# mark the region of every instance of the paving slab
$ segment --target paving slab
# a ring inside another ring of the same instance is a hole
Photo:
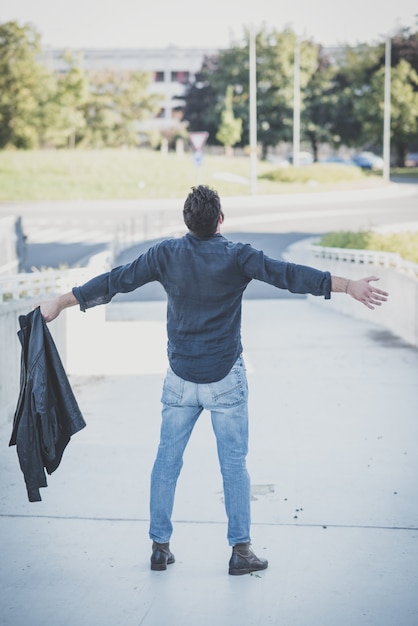
[[[178,486],[173,518],[174,530],[171,545],[177,561],[164,572],[149,571],[149,478],[159,437],[161,386],[166,365],[163,349],[152,357],[152,372],[146,373],[146,358],[153,346],[153,334],[147,339],[140,324],[164,316],[164,303],[121,304],[109,314],[121,328],[119,340],[114,330],[110,347],[115,363],[129,353],[129,367],[122,368],[123,374],[71,375],[71,381],[88,426],[72,438],[61,464],[42,491],[42,503],[28,503],[15,449],[7,449],[10,427],[0,429],[0,625],[5,626],[93,626],[152,626],[166,623],[175,626],[252,625],[305,626],[415,626],[418,622],[418,418],[418,351],[366,321],[355,320],[307,300],[244,301],[243,337],[250,389],[250,446],[248,465],[252,481],[252,542],[256,553],[269,559],[269,568],[259,574],[237,577],[226,574],[230,551],[227,542],[222,486],[209,414],[203,413],[188,445]]]

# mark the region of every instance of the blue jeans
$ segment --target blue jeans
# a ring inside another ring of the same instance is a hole
[[[169,369],[164,382],[162,396],[162,421],[159,447],[151,476],[150,521],[150,538],[160,543],[168,542],[172,533],[171,518],[177,481],[183,462],[183,454],[197,419],[204,409],[210,411],[213,429],[216,437],[218,455],[223,481],[225,507],[228,520],[228,539],[229,545],[250,541],[250,480],[246,466],[246,457],[248,450],[248,386],[243,358],[239,357],[226,377],[216,383],[200,384],[185,381]]]

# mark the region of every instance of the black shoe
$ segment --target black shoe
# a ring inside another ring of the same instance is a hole
[[[268,567],[268,561],[265,559],[259,559],[253,552],[250,547],[250,542],[234,545],[232,555],[229,564],[229,575],[239,575],[248,574],[252,572],[263,570]]]
[[[169,543],[158,543],[154,541],[152,545],[151,566],[151,570],[160,571],[167,569],[167,565],[171,564],[175,562],[175,557],[171,552],[169,548]]]

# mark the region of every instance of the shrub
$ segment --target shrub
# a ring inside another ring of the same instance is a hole
[[[334,183],[346,181],[356,181],[364,179],[366,175],[361,169],[356,167],[337,164],[327,164],[315,163],[311,165],[296,167],[292,165],[288,167],[281,167],[273,170],[260,177],[276,182],[291,183],[299,182],[300,183],[308,183],[312,182],[323,183]]]
[[[404,259],[418,264],[418,232],[413,231],[393,233],[381,233],[370,231],[361,231],[357,232],[347,231],[339,231],[326,234],[320,240],[319,245],[327,247],[358,249],[389,252],[397,253]]]

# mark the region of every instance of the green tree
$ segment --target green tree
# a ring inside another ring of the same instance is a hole
[[[418,72],[418,32],[413,32],[411,28],[401,28],[393,35],[391,43],[391,63],[393,67],[397,66],[400,60],[404,60],[408,62],[415,71]],[[384,43],[381,46],[381,64],[384,65],[385,49]]]
[[[288,28],[281,32],[274,32],[262,31],[257,39],[257,93],[257,106],[259,113],[259,123],[258,136],[263,148],[264,155],[268,146],[274,146],[283,141],[288,142],[293,140],[294,79],[295,81],[295,59],[296,45],[299,45],[299,59],[300,105],[302,116],[305,106],[308,86],[318,69],[319,57],[319,47],[311,41],[305,40],[297,42],[295,33]]]
[[[40,50],[40,36],[31,26],[20,26],[15,22],[7,22],[0,25],[0,149],[10,145],[19,148],[32,148],[38,146],[38,129],[37,125],[39,121],[38,111],[39,103],[44,95],[50,88],[47,71],[37,62],[37,57]]]
[[[120,121],[120,116],[115,105],[114,98],[114,74],[110,72],[97,72],[89,75],[90,87],[88,98],[85,104],[85,113],[86,125],[83,137],[83,144],[95,148],[112,147],[117,145],[117,136],[116,129]]]
[[[391,142],[395,149],[397,158],[397,164],[403,167],[409,142],[418,137],[418,74],[407,61],[401,59],[396,67],[391,69]],[[363,120],[362,129],[363,141],[373,142],[378,145],[382,145],[384,105],[384,80],[385,68],[381,67],[372,77],[369,89],[364,91],[361,98],[356,103],[358,117]]]
[[[335,68],[320,48],[318,48],[317,70],[311,76],[309,81],[303,91],[303,106],[301,114],[301,132],[302,138],[308,140],[311,146],[315,161],[317,161],[319,148],[321,143],[326,142],[332,144],[338,144],[339,137],[335,137],[333,126],[333,120],[338,98],[334,86]]]
[[[148,93],[150,78],[148,74],[143,72],[129,72],[125,73],[107,72],[99,72],[90,75],[90,94],[85,106],[86,121],[87,125],[84,138],[85,143],[98,147],[110,146],[115,147],[136,145],[138,141],[138,124],[156,113],[160,105],[158,95]]]
[[[82,57],[76,58],[69,52],[66,57],[68,62],[69,70],[58,80],[57,99],[60,110],[59,128],[61,128],[70,148],[74,148],[79,141],[81,140],[86,123],[85,116],[83,108],[88,99],[89,87],[88,80],[82,68]]]
[[[305,126],[301,126],[306,136],[320,128],[319,141],[330,141],[333,145],[362,146],[377,150],[382,150],[383,128],[385,43],[374,45],[361,44],[355,47],[346,46],[342,49],[331,51],[330,74],[314,93],[313,101],[309,92],[305,101],[306,107],[304,114]],[[417,140],[414,121],[416,115],[413,95],[417,90],[413,71],[418,72],[418,33],[414,33],[409,29],[401,29],[392,39],[392,144],[395,148],[398,162],[402,163],[407,146]],[[401,71],[400,61],[409,63]],[[317,79],[315,75],[314,87]]]
[[[209,143],[214,143],[216,140],[216,135],[218,127],[218,122],[217,115],[213,113],[215,109],[217,101],[217,95],[210,83],[209,77],[217,69],[217,57],[210,57],[206,56],[203,61],[201,70],[196,74],[195,81],[187,86],[186,93],[184,97],[185,103],[184,112],[184,116],[189,132],[204,130],[209,133]]]
[[[265,155],[269,146],[274,146],[281,141],[288,141],[292,140],[294,63],[296,36],[291,30],[286,29],[282,32],[263,28],[256,34],[257,113],[257,136]],[[243,42],[234,44],[230,49],[220,51],[217,57],[207,60],[200,73],[199,82],[206,95],[204,105],[199,108],[199,122],[202,127],[210,132],[209,141],[213,143],[216,139],[216,134],[221,122],[221,117],[224,106],[224,95],[229,85],[233,90],[234,113],[242,122],[242,136],[240,145],[249,144],[249,34],[245,33]],[[309,41],[302,41],[301,46],[300,80],[302,91],[302,107],[304,96],[304,90],[318,67],[318,46]],[[191,106],[191,95],[194,104],[198,105],[196,90],[190,90],[186,96],[186,118],[192,125],[193,115],[197,109]],[[215,133],[208,130],[215,128]]]
[[[132,146],[137,144],[138,138],[138,123],[150,118],[157,113],[161,105],[159,96],[148,92],[151,77],[148,73],[137,71],[118,75],[116,83],[115,106],[120,116],[120,123],[117,125],[118,145]]]
[[[232,55],[229,50],[223,50],[217,55],[205,58],[201,69],[196,76],[195,82],[189,86],[184,98],[186,103],[184,111],[184,118],[190,131],[199,131],[206,130],[209,134],[208,143],[213,144],[221,143],[216,138],[221,120],[221,115],[225,105],[225,96],[228,86],[232,86],[235,112],[238,118],[243,119],[244,132],[248,133],[248,114],[243,103],[243,99],[248,98],[248,67],[247,59],[248,53],[237,48]],[[243,93],[246,88],[247,96]],[[246,62],[247,67],[242,68]]]
[[[88,81],[81,65],[82,59],[74,57],[71,53],[67,51],[65,58],[69,69],[63,74],[50,74],[48,78],[49,87],[42,95],[37,113],[40,141],[41,146],[61,148],[65,147],[74,148],[82,138],[86,124],[84,107],[88,97],[89,89]]]
[[[240,141],[242,133],[242,120],[234,116],[233,105],[233,88],[228,85],[225,98],[225,105],[221,115],[221,122],[216,137],[225,147],[226,153],[227,155],[231,155],[232,151],[232,147]]]
[[[333,145],[357,146],[362,140],[363,119],[359,114],[357,103],[370,88],[370,82],[374,74],[381,65],[381,57],[379,47],[362,44],[355,47],[346,46],[338,52],[332,62],[335,69],[332,88],[328,95],[332,98],[333,106],[330,112]]]

